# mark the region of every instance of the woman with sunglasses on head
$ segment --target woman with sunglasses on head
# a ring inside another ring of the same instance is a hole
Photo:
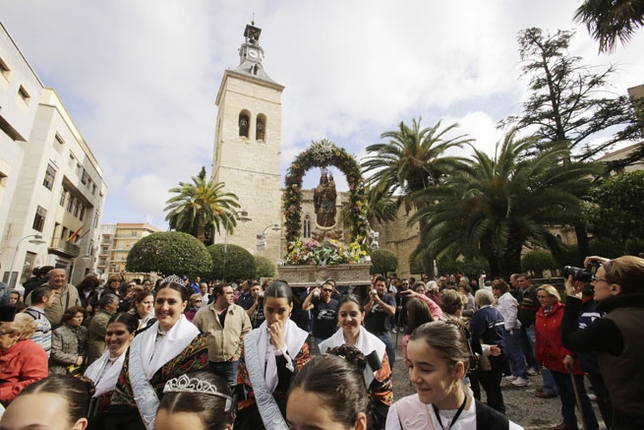
[[[184,313],[187,319],[192,322],[197,312],[202,306],[202,302],[203,300],[201,294],[192,294],[189,299],[189,304]]]
[[[234,427],[242,429],[286,429],[285,415],[286,405],[286,396],[293,377],[310,359],[309,348],[306,342],[308,333],[297,326],[290,318],[293,307],[293,292],[286,281],[275,280],[271,283],[264,293],[264,307],[265,321],[258,327],[244,336],[244,344],[239,362],[238,383],[243,385],[244,394],[238,393],[238,411]]]
[[[155,300],[155,314],[157,321],[140,332],[131,343],[126,355],[123,366],[111,399],[111,404],[104,420],[106,428],[113,430],[126,429],[153,429],[155,417],[165,384],[170,379],[192,371],[205,370],[208,365],[206,341],[197,328],[182,315],[192,291],[185,286],[180,278],[172,276],[165,279],[158,288]]]
[[[584,266],[596,265],[597,269],[591,282],[597,303],[596,312],[607,312],[605,317],[596,319],[582,330],[578,325],[582,304],[581,295],[588,282],[574,279],[571,274],[566,281],[566,307],[561,327],[561,335],[563,346],[573,351],[596,351],[599,365],[613,408],[613,428],[644,428],[644,368],[641,363],[644,358],[644,276],[644,259],[632,256],[624,256],[611,260],[602,257],[592,256],[585,259]]]
[[[386,346],[379,338],[365,329],[363,325],[365,316],[364,307],[356,296],[350,294],[342,297],[338,306],[338,323],[340,327],[333,336],[321,343],[319,347],[321,353],[326,353],[331,349],[347,345],[357,348],[364,356],[369,358],[363,373],[364,382],[373,402],[370,421],[374,429],[383,428],[388,410],[393,402],[393,391],[392,372],[386,351]]]

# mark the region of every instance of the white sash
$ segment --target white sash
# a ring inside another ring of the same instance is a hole
[[[154,426],[155,418],[159,403],[159,400],[154,389],[147,378],[143,362],[142,352],[143,336],[136,336],[129,347],[130,354],[128,364],[129,365],[128,374],[129,381],[132,388],[134,399],[144,424],[147,430],[153,430]]]
[[[147,429],[152,430],[154,426],[154,422],[159,403],[156,393],[149,381],[159,369],[183,352],[200,332],[194,325],[181,315],[179,319],[165,334],[158,342],[157,339],[159,325],[158,321],[134,338],[130,346],[129,367],[128,375],[137,407]]]
[[[247,334],[244,339],[244,356],[249,376],[253,389],[259,413],[267,430],[288,430],[288,427],[272,394],[278,383],[276,361],[273,350],[267,346],[268,337],[266,320],[259,327]],[[296,364],[292,362],[290,354],[298,354],[309,334],[299,328],[289,318],[285,325],[285,337],[288,356],[284,355],[287,361],[289,360],[294,372]],[[267,360],[267,353],[271,353]],[[263,370],[266,363],[266,372]]]
[[[386,346],[378,337],[369,332],[361,325],[359,334],[354,346],[361,351],[367,357],[371,352],[376,351],[378,355],[378,358],[382,360],[386,352]],[[342,328],[340,328],[331,337],[320,343],[319,347],[320,353],[326,353],[327,349],[341,346],[347,343]],[[368,364],[366,365],[363,375],[367,389],[375,377],[375,373]]]
[[[95,393],[93,397],[98,398],[103,394],[113,390],[115,387],[122,368],[127,350],[122,353],[111,365],[109,368],[105,369],[109,363],[110,355],[109,351],[106,349],[102,356],[88,367],[84,374],[84,376],[92,380],[95,384]]]

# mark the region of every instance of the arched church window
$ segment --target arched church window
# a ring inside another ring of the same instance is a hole
[[[311,236],[311,221],[309,215],[306,215],[303,221],[302,226],[303,232],[302,236],[305,238],[310,238]]]
[[[239,116],[239,136],[248,138],[249,136],[250,120],[250,114],[246,111],[242,111]]]
[[[266,116],[263,114],[259,114],[256,121],[256,140],[259,141],[265,141],[266,121]]]

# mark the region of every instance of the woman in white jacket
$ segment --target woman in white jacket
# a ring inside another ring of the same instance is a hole
[[[496,307],[504,318],[504,332],[506,345],[511,371],[511,375],[505,378],[517,386],[526,386],[529,382],[523,351],[521,347],[520,334],[520,329],[521,325],[517,317],[518,307],[518,301],[511,295],[509,286],[503,279],[497,279],[492,282],[492,292],[497,299],[496,303]]]

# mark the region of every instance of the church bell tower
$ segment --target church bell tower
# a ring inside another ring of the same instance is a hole
[[[215,182],[225,182],[225,192],[231,192],[237,195],[241,206],[252,220],[245,222],[238,221],[234,233],[228,235],[227,243],[242,246],[254,255],[258,254],[257,245],[257,235],[276,223],[282,224],[282,199],[280,165],[281,141],[281,94],[285,87],[270,78],[264,70],[264,51],[259,42],[261,30],[252,23],[246,26],[244,33],[245,40],[239,50],[240,62],[237,68],[225,70],[216,99],[218,110],[214,146],[212,171]],[[262,254],[274,263],[283,255],[280,233],[267,229],[267,245]],[[216,243],[224,243],[223,231],[216,239]]]

